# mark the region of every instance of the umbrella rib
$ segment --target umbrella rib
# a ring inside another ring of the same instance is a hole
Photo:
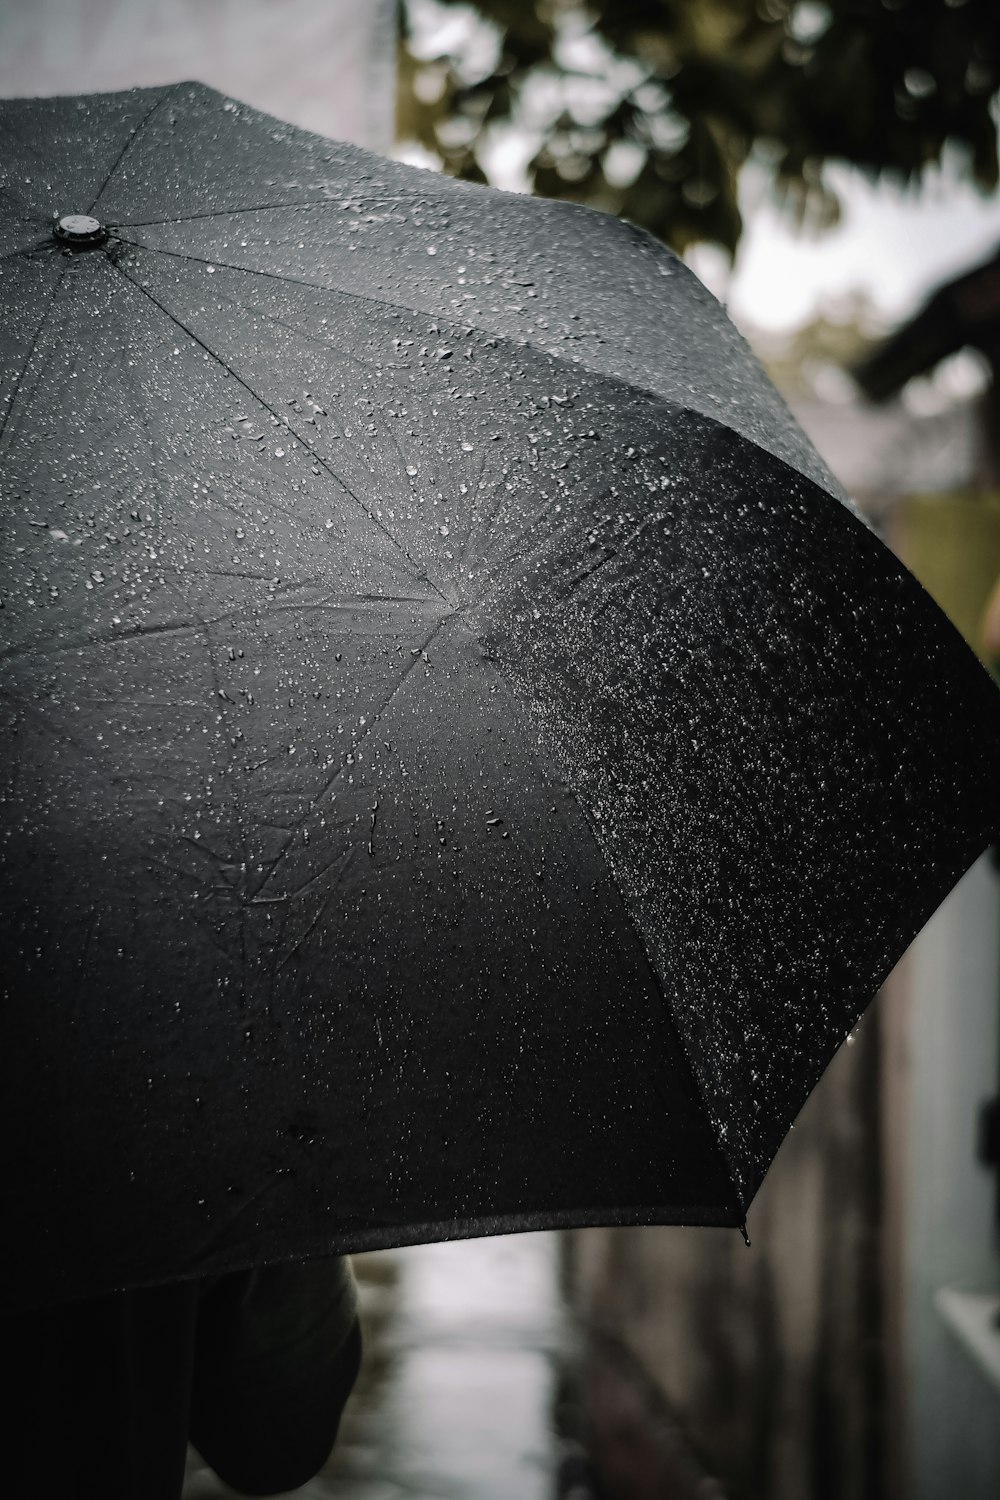
[[[143,636],[197,630],[200,620],[190,620],[134,626],[102,634],[88,634],[82,637],[66,639],[55,632],[40,636],[28,642],[8,647],[0,652],[0,661],[13,660],[39,652],[50,655],[83,647],[97,647],[107,645],[114,645]],[[209,619],[207,623],[219,623],[237,615],[245,605]]]
[[[114,646],[149,635],[198,631],[200,625],[215,625],[237,617],[248,610],[248,605],[241,604],[218,615],[143,625],[135,624],[102,634],[90,633],[81,637],[64,638],[58,631],[41,635],[27,641],[0,649],[0,662],[11,661],[38,653],[52,655],[85,647]],[[329,610],[339,612],[371,605],[402,606],[413,605],[437,608],[437,601],[421,596],[359,594],[328,597],[304,604],[292,603],[276,603],[271,612],[275,614],[300,610]],[[185,569],[186,576],[249,576],[245,574],[219,574],[208,569],[195,573]]]
[[[599,375],[626,387],[632,396],[646,397],[672,410],[692,410],[648,385],[627,381],[621,376],[605,375],[588,365],[527,338],[513,336],[481,323],[460,319],[368,292],[357,292],[345,287],[279,274],[275,272],[146,244],[118,235],[120,243],[149,254],[160,255],[277,281],[281,284],[321,291],[366,305],[372,304],[402,312],[435,319],[453,329],[479,333],[500,344],[518,349],[532,349],[578,377],[580,371]],[[728,431],[733,431],[723,417],[701,412],[707,420]],[[178,323],[186,332],[190,332],[183,323]],[[318,455],[314,454],[318,462],[324,462]],[[290,432],[295,430],[284,422]]]
[[[573,574],[557,596],[560,603],[565,602],[605,567],[621,558],[650,527],[661,523],[665,518],[664,512],[658,510],[648,517],[625,537],[606,546],[599,557]],[[483,589],[475,598],[469,601],[469,608],[480,607],[486,604],[498,587],[503,587],[498,578],[503,572],[530,555],[530,547],[526,551],[522,545],[560,500],[556,497],[534,514],[518,535],[513,545],[504,556],[493,561],[487,572]],[[595,620],[613,602],[610,591],[594,616]]]
[[[558,754],[550,747],[548,753],[556,762],[557,774],[553,775],[551,767],[542,756],[545,744],[536,735],[531,753],[546,783],[565,782],[588,828],[595,845],[615,878],[614,882],[620,894],[622,909],[641,951],[645,956],[655,988],[660,1000],[665,1023],[674,1037],[680,1055],[684,1062],[695,1098],[701,1106],[712,1139],[726,1173],[733,1196],[733,1203],[740,1215],[740,1224],[744,1221],[744,1206],[730,1159],[720,1138],[702,1086],[690,1056],[688,1046],[668,998],[666,989],[646,945],[640,928],[625,897],[625,885],[618,878],[595,821],[585,800],[578,792],[569,773],[560,772]],[[520,708],[523,703],[515,682],[500,662],[496,662],[497,670],[512,703]],[[459,621],[476,641],[479,637],[471,619],[460,614]],[[531,737],[525,736],[525,744],[530,743]]]
[[[327,196],[317,199],[297,200],[236,207],[231,209],[210,211],[176,217],[145,221],[109,221],[107,228],[112,229],[123,228],[140,228],[179,224],[252,213],[290,209],[308,209],[325,205],[332,207],[338,206],[335,200]]]
[[[205,644],[210,675],[217,705],[222,700],[229,701],[224,691],[219,673],[211,624],[206,619],[199,617],[200,632]],[[233,804],[238,835],[245,865],[249,865],[250,857],[247,809],[238,779],[233,788]],[[223,741],[230,741],[225,745],[226,775],[230,773],[235,760],[234,743],[231,739],[231,729],[226,712],[223,708],[220,714]]]
[[[171,218],[146,221],[107,221],[107,227],[112,230],[120,227],[139,228],[179,224],[242,214],[287,209],[305,209],[325,204],[335,206],[329,197],[309,200],[297,200],[245,206],[231,209],[210,211]]]
[[[17,403],[17,399],[23,389],[28,370],[55,303],[57,295],[65,280],[66,266],[62,265],[32,340],[20,373],[16,380],[0,426],[0,443],[1,445]]]
[[[17,138],[22,147],[28,150],[42,165],[46,172],[52,164],[46,161],[42,154],[28,137],[24,136],[18,126],[6,118],[3,122],[4,131]]]
[[[387,605],[392,606],[415,605],[438,607],[437,602],[422,595],[389,595],[362,593],[326,596],[321,599],[304,604],[290,603],[277,604],[272,613],[309,609],[341,611],[367,605]],[[283,591],[321,583],[321,578],[298,580],[293,584],[285,585]]]
[[[582,369],[592,374],[603,374],[585,362],[581,363],[558,351],[527,338],[513,336],[481,323],[452,319],[445,315],[386,297],[353,291],[347,288],[278,273],[156,246],[146,245],[119,235],[120,242],[141,251],[221,268],[333,294],[364,304],[374,304],[400,311],[439,319],[455,329],[470,330],[517,349],[531,348],[576,375]],[[627,387],[632,395],[646,396],[673,410],[695,410],[726,431],[734,431],[723,415],[714,415],[695,407],[689,407],[646,384],[625,380],[623,376],[604,375]],[[865,525],[854,503],[838,493],[835,481],[831,495]],[[781,463],[790,465],[790,461],[773,454]]]
[[[31,258],[47,251],[54,255],[56,248],[49,239],[44,239],[33,244],[20,247],[6,252],[0,256],[0,262],[20,258]]]
[[[333,294],[366,304],[373,303],[400,311],[420,314],[424,310],[384,297],[379,297],[369,293],[354,292],[350,289],[269,271],[156,246],[146,245],[119,235],[121,242],[143,252],[221,268],[277,281],[282,284],[300,286]],[[504,337],[483,326],[466,322],[458,322],[451,326],[473,329],[500,338]]]
[[[298,895],[316,880],[323,878],[338,861],[342,866],[337,882],[327,896],[306,928],[275,964],[275,975],[284,969],[306,942],[311,934],[324,918],[337,893],[338,887],[353,860],[356,846],[352,846],[346,853],[328,865],[294,895]],[[251,898],[250,904],[254,904],[255,898]],[[279,898],[283,901],[289,898]]]
[[[147,221],[119,221],[109,222],[108,227],[113,229],[121,227],[138,228],[171,225],[224,217],[289,208],[309,208],[322,206],[339,207],[338,199],[327,195],[322,198],[245,206]],[[384,198],[375,198],[374,202],[379,206],[425,200],[426,195],[408,194]]]
[[[358,356],[349,353],[329,338],[324,339],[308,333],[300,327],[259,308],[249,308],[245,303],[219,292],[220,301],[265,320],[322,349],[334,351],[346,360],[363,368],[372,367]],[[395,362],[386,362],[381,368],[396,369],[400,366]]]
[[[363,733],[351,742],[349,753],[353,755],[375,729],[385,711],[405,685],[411,673],[421,660],[446,621],[454,616],[450,613],[443,616],[436,622],[419,647],[415,648],[398,679],[387,695],[374,709]],[[283,851],[273,860],[264,879],[254,893],[257,897],[285,859],[295,840],[308,819],[345,772],[348,763],[345,759],[312,799],[302,816],[289,830],[289,839]]]
[[[445,604],[450,606],[450,602],[442,591],[398,539],[368,507],[310,442],[301,436],[285,417],[275,411],[265,399],[229,364],[146,287],[110,258],[108,263],[142,293],[238,382],[241,387],[272,416],[279,425],[283,426],[341,488],[344,493],[354,502],[374,526],[380,530],[406,560],[418,580],[423,578]]]
[[[488,600],[492,588],[496,586],[493,581],[497,574],[509,569],[530,554],[530,549],[521,545],[547,516],[553,513],[556,507],[565,501],[565,496],[557,493],[536,510],[501,556],[490,557],[485,546],[481,548],[485,571],[484,585],[476,595],[469,600],[468,608],[479,607]],[[484,542],[488,540],[503,503],[502,491],[496,500],[488,520],[480,529]]]
[[[175,95],[180,87],[179,83],[169,89],[156,100],[140,121],[130,133],[100,187],[87,212],[93,214],[94,209],[100,201],[112,180],[125,160],[152,116],[160,106]]]
[[[89,748],[85,740],[52,722],[42,706],[4,688],[0,688],[0,701],[4,700],[21,710],[25,717],[32,717],[43,732],[53,737],[58,741],[68,743],[87,757]],[[114,781],[114,768],[91,764],[90,770],[104,781]]]

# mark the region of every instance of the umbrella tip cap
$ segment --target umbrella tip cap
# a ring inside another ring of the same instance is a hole
[[[54,235],[60,242],[78,248],[85,248],[103,244],[108,235],[108,230],[100,220],[89,214],[70,213],[54,216]]]

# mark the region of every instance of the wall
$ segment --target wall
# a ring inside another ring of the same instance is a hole
[[[394,102],[395,37],[393,0],[2,0],[0,7],[0,96],[64,94],[114,90],[196,79],[288,121],[317,132],[387,152],[391,145]]]
[[[723,1494],[755,1500],[882,1500],[882,1368],[879,1342],[879,1171],[877,1089],[879,1045],[877,1021],[870,1012],[831,1065],[781,1149],[749,1214],[750,1250],[735,1231],[692,1229],[584,1230],[573,1237],[573,1271],[577,1303],[586,1318],[625,1350],[661,1393],[705,1470],[721,1481]]]
[[[907,1071],[902,1115],[908,1148],[902,1156],[900,1286],[897,1479],[895,1493],[910,1500],[995,1500],[1000,1491],[1000,1395],[942,1319],[933,1299],[941,1287],[1000,1292],[1000,1258],[994,1221],[995,1177],[976,1161],[976,1119],[980,1103],[997,1092],[1000,995],[997,952],[1000,881],[989,859],[984,859],[967,875],[918,938],[906,961],[906,985],[893,1000],[907,1006],[907,1055],[899,1061]]]
[[[994,1500],[1000,1492],[1000,1395],[943,1320],[934,1299],[942,1287],[1000,1294],[1000,1248],[995,1221],[996,1178],[976,1160],[977,1117],[981,1104],[1000,1089],[1000,879],[992,859],[984,858],[960,883],[917,938],[889,992],[885,1078],[885,1158],[898,1184],[893,1190],[894,1222],[887,1221],[888,1277],[895,1277],[892,1344],[895,1349],[893,1499],[920,1500]],[[995,494],[969,494],[951,499],[915,497],[893,513],[892,544],[975,647],[980,647],[979,626],[986,600],[1000,572],[1000,498]]]

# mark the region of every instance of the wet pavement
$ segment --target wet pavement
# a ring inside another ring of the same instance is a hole
[[[561,1295],[560,1236],[541,1233],[409,1248],[355,1257],[366,1346],[361,1374],[343,1421],[337,1448],[322,1473],[295,1494],[301,1500],[553,1500],[589,1500],[574,1439],[575,1409],[569,1396],[576,1359],[576,1332]],[[183,1500],[205,1500],[234,1495],[191,1453]]]

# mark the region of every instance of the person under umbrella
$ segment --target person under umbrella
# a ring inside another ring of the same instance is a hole
[[[335,1256],[111,1293],[105,1296],[4,1317],[3,1346],[11,1380],[3,1406],[3,1472],[9,1494],[77,1500],[177,1500],[182,1488],[189,1440],[222,1480],[248,1495],[269,1495],[297,1488],[315,1475],[327,1460],[361,1363],[361,1340],[350,1260]]]
[[[323,1417],[304,1437],[311,1461],[332,1435],[357,1354],[349,1291],[333,1255],[430,1239],[596,1223],[744,1225],[746,1209],[797,1111],[894,961],[1000,825],[993,767],[1000,734],[997,690],[936,608],[846,501],[717,304],[667,249],[606,215],[458,184],[292,128],[195,84],[80,99],[4,101],[0,114],[7,213],[0,223],[3,507],[10,538],[0,574],[4,629],[5,1008],[3,1174],[13,1232],[2,1244],[7,1314],[53,1328],[94,1306],[125,1332],[108,1350],[142,1349],[146,1324],[177,1333],[171,1390],[192,1389],[195,1429],[229,1466],[236,1418],[202,1402],[207,1388],[286,1380],[271,1311],[286,1295],[295,1347],[300,1291],[320,1279],[321,1329],[301,1347]]]

